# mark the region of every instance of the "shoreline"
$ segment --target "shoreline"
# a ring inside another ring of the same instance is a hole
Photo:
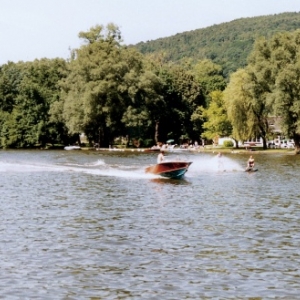
[[[163,149],[167,153],[173,154],[196,153],[210,153],[214,154],[219,152],[223,154],[250,154],[250,153],[254,155],[258,154],[262,154],[269,155],[276,154],[297,155],[294,149],[289,148],[273,149],[269,148],[265,150],[259,147],[250,149],[241,148],[235,149],[237,148],[224,148],[220,147],[206,146],[205,148],[201,147],[197,149]],[[150,148],[102,148],[86,147],[82,147],[79,149],[65,150],[63,146],[62,147],[32,148],[22,148],[14,149],[10,148],[4,149],[0,149],[2,151],[11,151],[15,150],[20,151],[24,150],[55,151],[59,150],[70,151],[91,151],[114,152],[125,152],[130,153],[128,152],[143,153],[149,153],[156,154],[160,152],[160,150],[154,150]]]
[[[176,153],[180,154],[189,153],[216,153],[220,152],[223,154],[248,154],[250,153],[254,155],[257,154],[292,154],[296,156],[295,149],[285,149],[287,148],[279,149],[266,149],[266,150],[258,148],[259,149],[253,148],[251,150],[247,149],[237,148],[239,149],[233,148],[235,149],[220,148],[206,147],[208,148],[194,149],[177,149],[173,150],[163,149],[167,153]],[[159,153],[159,150],[154,150],[147,148],[99,148],[95,149],[95,148],[84,147],[80,150],[106,151],[113,152],[128,152],[151,153]]]

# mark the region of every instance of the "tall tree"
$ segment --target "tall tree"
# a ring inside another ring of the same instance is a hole
[[[179,127],[178,125],[182,124],[181,131],[177,130],[176,129],[177,133],[181,133],[188,138],[192,140],[199,140],[202,129],[193,127],[191,120],[191,116],[195,109],[199,106],[204,106],[203,90],[197,81],[193,73],[187,71],[180,66],[173,65],[170,71],[172,82],[170,86],[165,86],[169,91],[171,86],[173,90],[171,94],[168,94],[168,99],[167,103],[170,112],[169,117],[174,122],[171,122],[173,130]]]
[[[92,28],[87,32],[80,32],[79,37],[83,39],[86,44],[81,47],[73,51],[73,58],[70,63],[70,73],[68,77],[62,85],[64,102],[63,109],[63,113],[64,119],[69,129],[70,133],[76,133],[85,132],[90,139],[96,142],[101,141],[101,146],[107,146],[113,139],[117,135],[121,135],[125,133],[125,127],[122,121],[123,114],[131,103],[130,93],[135,89],[129,83],[136,80],[140,75],[142,71],[142,64],[141,55],[137,53],[134,49],[128,49],[121,45],[122,40],[119,28],[113,24],[108,24],[106,28],[102,26],[98,25]]]
[[[157,142],[155,143],[161,142],[160,127],[160,122],[165,111],[165,103],[161,94],[162,84],[160,78],[150,71],[145,69],[138,77],[133,73],[128,74],[126,82],[128,86],[128,94],[130,98],[130,103],[123,116],[122,120],[132,137],[139,139],[147,139]]]
[[[192,124],[190,120],[193,112],[199,105],[203,106],[203,92],[193,74],[180,65],[166,64],[157,63],[153,69],[153,72],[160,78],[161,84],[161,90],[160,92],[163,98],[162,106],[158,107],[159,123],[160,133],[162,140],[172,138],[178,141],[183,137],[189,139],[198,140],[202,129],[199,133],[199,128],[193,128]]]
[[[227,110],[229,121],[231,122],[233,129],[232,134],[233,138],[237,140],[244,141],[250,138],[254,135],[256,130],[255,125],[255,119],[251,107],[251,96],[248,90],[248,85],[250,81],[250,76],[245,70],[241,69],[231,75],[229,83],[224,92],[224,99]]]
[[[249,60],[249,64],[252,70],[252,74],[254,74],[261,89],[260,94],[264,97],[267,104],[272,106],[274,115],[280,118],[281,122],[281,127],[284,134],[293,139],[295,143],[296,153],[300,153],[300,89],[299,85],[300,79],[300,30],[296,30],[298,31],[281,33],[274,35],[270,40],[262,39],[257,41]]]

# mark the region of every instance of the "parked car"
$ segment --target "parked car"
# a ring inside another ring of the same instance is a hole
[[[293,148],[295,147],[294,144],[293,140],[283,140],[275,139],[277,140],[272,140],[267,142],[268,149],[269,148]]]
[[[281,147],[282,148],[294,148],[295,146],[293,140],[286,140],[282,142]]]
[[[295,147],[293,140],[276,140],[272,141],[269,141],[268,144],[268,148],[289,148],[291,149]]]
[[[268,141],[267,145],[269,149],[270,148],[276,148],[275,142],[273,141]]]

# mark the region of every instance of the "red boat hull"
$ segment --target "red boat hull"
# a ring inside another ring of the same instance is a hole
[[[157,175],[159,175],[163,177],[181,179],[187,171],[192,162],[163,162],[153,166],[147,167],[145,170],[146,173],[151,173]]]

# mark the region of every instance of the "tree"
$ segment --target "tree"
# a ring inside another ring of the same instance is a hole
[[[226,82],[224,77],[223,75],[223,71],[221,66],[214,63],[210,60],[209,59],[205,59],[205,60],[198,61],[198,62],[193,68],[193,74],[194,74],[197,81],[201,87],[206,100],[206,105],[208,106],[209,105],[210,97],[210,93],[217,90],[222,91],[224,90],[226,86]]]
[[[90,140],[96,142],[100,141],[102,146],[108,146],[116,135],[125,133],[125,127],[121,120],[123,115],[130,103],[129,89],[134,88],[127,85],[131,78],[138,78],[142,68],[141,59],[141,55],[134,50],[121,46],[121,35],[118,27],[113,24],[108,24],[106,28],[99,25],[93,27],[87,32],[80,32],[79,37],[84,40],[85,44],[81,47],[73,51],[73,58],[70,63],[70,74],[62,84],[63,106],[63,116],[70,133],[75,134],[85,132]]]
[[[59,97],[59,90],[58,81],[66,75],[65,61],[61,59],[55,59],[53,60],[45,59],[30,62],[10,63],[1,67],[0,78],[0,97],[1,125],[0,135],[2,147],[31,147],[37,144],[44,146],[48,142],[52,142],[57,141],[57,137],[62,135],[61,127],[58,127],[50,122],[49,110],[51,103]]]
[[[147,138],[154,139],[156,143],[161,142],[160,127],[160,121],[166,110],[164,100],[161,94],[162,83],[159,77],[149,70],[145,69],[138,77],[136,74],[129,74],[127,80],[129,96],[131,101],[123,116],[122,121],[130,132],[131,136],[139,139],[142,138],[146,139]]]
[[[0,67],[0,109],[9,113],[14,109],[15,99],[19,93],[19,85],[22,80],[23,74],[21,70],[22,63],[16,64],[12,62],[8,62],[8,63]]]
[[[169,112],[170,123],[172,127],[170,129],[192,140],[198,140],[202,132],[202,128],[198,128],[194,127],[191,121],[191,117],[195,109],[200,106],[204,106],[203,90],[197,81],[193,73],[187,71],[180,66],[174,65],[170,69],[170,73],[172,81],[170,82],[171,84],[165,86],[169,93],[166,95],[166,99],[167,105]],[[182,128],[178,127],[182,125]]]
[[[197,140],[200,135],[199,128],[193,128],[192,124],[190,120],[193,112],[199,105],[203,106],[203,93],[193,74],[184,68],[183,66],[170,64],[162,64],[161,61],[155,62],[152,61],[152,71],[159,77],[161,84],[160,94],[163,100],[157,108],[156,111],[156,129],[159,130],[160,141],[171,138],[179,141],[183,136],[189,139]],[[155,111],[152,108],[151,111]]]
[[[261,88],[260,95],[264,94],[265,101],[273,110],[273,114],[281,120],[281,129],[284,134],[294,139],[296,153],[300,153],[300,89],[299,85],[300,79],[300,30],[293,32],[288,32],[276,34],[270,40],[262,39],[257,41],[249,60],[249,65],[253,71],[252,74],[256,74],[257,82]]]
[[[192,115],[192,121],[200,118],[200,119],[204,120],[203,126],[204,132],[201,136],[209,140],[215,140],[220,137],[225,136],[230,136],[232,131],[232,127],[227,115],[227,111],[223,97],[223,93],[220,91],[215,91],[210,94],[211,100],[210,104],[209,104],[208,108],[199,107],[197,111]]]
[[[248,85],[250,81],[250,76],[245,70],[241,69],[231,75],[229,83],[224,92],[224,100],[227,110],[228,118],[232,125],[232,135],[234,139],[244,141],[250,138],[255,132],[255,121],[254,116],[251,109],[251,98],[250,94],[248,90]]]

